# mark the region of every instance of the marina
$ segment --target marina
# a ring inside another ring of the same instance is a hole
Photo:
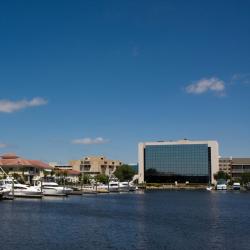
[[[151,0],[109,1],[22,1],[0,1],[1,44],[0,49],[0,91],[0,250],[250,250],[250,83],[250,0],[192,1]]]

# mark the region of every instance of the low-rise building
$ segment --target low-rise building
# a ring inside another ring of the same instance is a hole
[[[66,164],[61,164],[57,162],[49,162],[49,166],[50,166],[54,169],[67,170],[71,170],[73,169],[72,165]]]
[[[38,160],[33,160],[25,159],[16,155],[12,153],[10,154],[5,154],[0,157],[0,165],[7,174],[13,176],[17,175],[22,177],[23,181],[30,184],[34,179],[43,177],[46,173],[50,173],[53,168],[46,163]],[[0,170],[0,175],[5,175],[1,172]]]
[[[219,171],[222,171],[226,173],[231,176],[231,169],[232,161],[232,157],[224,157],[226,158],[222,157],[224,158],[219,158]]]
[[[58,180],[63,178],[69,182],[75,183],[79,182],[79,176],[81,173],[80,171],[76,170],[73,169],[72,165],[62,164],[57,163],[59,162],[51,162],[48,164],[52,167],[55,174],[55,179],[57,179]]]
[[[122,162],[118,160],[112,160],[108,159],[104,156],[86,156],[79,160],[73,160],[69,162],[69,165],[71,165],[73,169],[87,174],[94,175],[100,174],[111,175],[115,172],[116,168],[122,165]]]
[[[240,178],[243,173],[250,173],[250,158],[244,158],[232,157],[229,157],[225,158],[220,158],[219,161],[219,167],[220,171],[223,171],[227,173],[233,178]]]

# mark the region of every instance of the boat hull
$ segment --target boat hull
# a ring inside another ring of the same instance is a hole
[[[43,197],[43,193],[42,192],[30,191],[20,191],[14,190],[14,197],[25,198],[41,198]],[[11,193],[10,194],[11,196]]]
[[[43,188],[43,195],[46,196],[65,196],[68,194],[62,189],[47,188]]]
[[[220,191],[227,190],[227,187],[217,187],[216,190]]]

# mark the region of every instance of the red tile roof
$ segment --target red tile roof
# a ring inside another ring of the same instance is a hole
[[[0,166],[3,167],[13,167],[11,168],[20,167],[34,167],[40,169],[53,169],[48,164],[41,161],[35,160],[30,160],[22,158],[14,154],[5,154],[0,157]]]

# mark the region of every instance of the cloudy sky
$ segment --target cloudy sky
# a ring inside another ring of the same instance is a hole
[[[220,147],[220,154],[224,156],[250,156],[250,1],[225,0],[193,1],[143,1],[139,0],[117,1],[62,1],[30,1],[1,1],[0,6],[0,153],[13,152],[26,157],[48,161],[57,161],[66,162],[71,159],[77,159],[85,155],[103,154],[108,157],[128,162],[137,162],[137,145],[139,141],[190,139],[218,140]]]

